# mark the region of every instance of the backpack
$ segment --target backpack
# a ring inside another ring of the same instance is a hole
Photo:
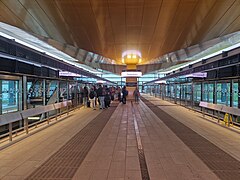
[[[95,91],[91,91],[89,95],[90,99],[93,99],[95,97],[94,92]]]

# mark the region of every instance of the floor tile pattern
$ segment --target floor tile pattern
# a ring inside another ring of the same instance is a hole
[[[31,174],[25,179],[72,179],[72,178],[84,159],[94,143],[103,129],[116,108],[116,105],[114,105],[106,110],[105,110],[94,119],[84,128],[80,131],[70,140],[54,154],[45,162]]]
[[[175,119],[167,113],[159,108],[160,107],[156,106],[146,99],[142,97],[142,101],[161,119],[179,138],[198,156],[220,179],[228,180],[239,179],[240,175],[240,162],[216,146],[206,139],[195,132],[194,131]]]

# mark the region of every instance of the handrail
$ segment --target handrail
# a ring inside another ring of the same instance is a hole
[[[215,104],[202,101],[200,101],[199,106],[202,107],[214,110],[222,111],[224,105],[219,104]]]
[[[10,123],[16,122],[17,121],[22,120],[22,117],[20,112],[14,112],[12,113],[11,113],[0,115],[0,126],[3,125]]]
[[[49,111],[55,110],[54,105],[52,104],[50,105],[37,107],[37,108],[28,109],[21,112],[20,112],[22,115],[23,119],[33,116],[40,114],[45,113]]]
[[[210,103],[202,101],[200,101],[199,106],[205,108],[218,111],[218,123],[219,121],[219,112],[222,112],[237,116],[240,116],[240,110],[239,108],[231,107],[225,105],[217,104]],[[203,116],[205,113],[204,108],[203,110]]]
[[[57,113],[56,118],[57,120],[57,116],[62,114],[61,109],[63,108],[67,108],[67,115],[69,112],[69,108],[72,104],[72,102],[71,100],[65,101],[57,103],[44,106],[40,106],[35,108],[25,110],[11,113],[0,115],[0,126],[9,124],[9,132],[3,135],[10,134],[9,135],[9,141],[12,141],[12,135],[16,130],[13,131],[12,128],[12,123],[24,120],[24,127],[20,129],[22,129],[24,128],[26,132],[27,135],[28,133],[28,129],[29,127],[28,122],[28,118],[34,116],[45,113],[47,113],[47,117],[45,120],[47,119],[47,123],[49,124],[49,112],[56,110],[59,110],[59,113]],[[1,135],[0,137],[4,136],[2,135]]]

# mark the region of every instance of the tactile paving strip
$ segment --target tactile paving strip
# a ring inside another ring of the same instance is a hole
[[[240,178],[240,162],[213,144],[209,141],[192,130],[168,114],[166,112],[155,106],[150,102],[144,98],[141,98],[144,103],[167,125],[193,152],[216,174],[220,179],[227,180],[239,180]]]
[[[54,154],[46,161],[25,179],[62,179],[67,180],[72,178],[79,167],[83,161],[89,151],[108,121],[118,105],[116,103],[112,103],[110,108],[104,110],[94,119],[85,127],[80,131],[64,145]]]
[[[141,138],[138,125],[136,118],[135,110],[134,110],[132,101],[131,100],[131,105],[132,111],[134,122],[134,127],[137,140],[138,154],[139,161],[140,165],[142,180],[150,180],[150,176],[149,175],[146,161],[144,152],[141,140]]]

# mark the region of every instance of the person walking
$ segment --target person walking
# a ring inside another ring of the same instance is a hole
[[[133,93],[135,99],[135,103],[138,103],[139,101],[140,94],[138,88],[136,87]]]

